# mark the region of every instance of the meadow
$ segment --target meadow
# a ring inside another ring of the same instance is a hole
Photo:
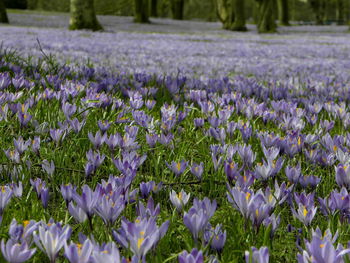
[[[94,262],[178,262],[182,263],[221,262],[249,262],[254,263],[277,262],[350,262],[349,222],[350,218],[350,113],[348,105],[350,98],[350,45],[346,27],[306,26],[281,27],[279,34],[259,35],[252,29],[247,34],[222,31],[217,23],[181,22],[159,19],[150,25],[137,26],[130,23],[130,18],[104,18],[106,32],[69,31],[64,28],[66,20],[52,19],[46,15],[9,14],[13,25],[0,27],[2,45],[0,51],[0,131],[2,135],[0,160],[1,182],[0,201],[2,262]],[[39,22],[52,27],[37,27]],[[61,21],[52,26],[49,21]]]

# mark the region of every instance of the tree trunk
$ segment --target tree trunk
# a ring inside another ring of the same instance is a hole
[[[234,21],[234,14],[233,14],[231,6],[230,0],[218,0],[216,1],[217,7],[217,14],[220,21],[221,21],[223,25],[223,29],[231,29],[231,27]]]
[[[7,14],[5,5],[4,0],[0,0],[0,23],[9,23],[8,17]]]
[[[234,22],[231,29],[234,31],[247,31],[245,17],[245,0],[232,0],[232,4],[234,16]]]
[[[287,26],[291,25],[289,23],[289,15],[288,0],[278,0],[278,13],[279,23],[282,25]]]
[[[100,29],[101,31],[102,27],[98,21],[95,13],[94,4],[94,0],[71,0],[70,11],[71,15],[70,20],[69,30],[90,29],[95,31]]]
[[[275,22],[274,11],[273,6],[274,8],[274,0],[262,0],[260,1],[259,12],[259,17],[257,27],[259,33],[271,33],[276,32],[276,30],[277,26]]]
[[[339,25],[343,25],[345,21],[344,20],[344,14],[345,6],[343,0],[337,0],[336,5],[337,3],[336,17],[338,26]]]
[[[228,30],[239,31],[247,31],[247,29],[245,23],[245,0],[217,0],[217,14],[220,20],[223,24],[223,28]]]
[[[137,23],[149,23],[149,1],[147,0],[135,0],[135,16],[134,21]]]
[[[309,0],[310,5],[315,15],[316,25],[323,25],[324,23],[324,11],[322,10],[324,7],[324,5],[323,0]]]
[[[171,7],[173,19],[179,20],[183,20],[184,6],[184,0],[171,0]]]
[[[151,0],[151,10],[150,8],[151,12],[151,17],[158,17],[158,12],[157,7],[158,1],[156,0]]]

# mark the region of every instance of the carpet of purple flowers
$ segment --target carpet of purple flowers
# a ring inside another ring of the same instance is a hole
[[[109,33],[71,32],[61,29],[46,29],[10,26],[0,28],[3,44],[0,54],[0,130],[2,134],[0,162],[1,187],[0,191],[1,243],[2,258],[8,262],[69,262],[73,263],[140,262],[177,262],[181,263],[222,262],[263,263],[267,262],[332,263],[350,262],[350,228],[350,132],[349,92],[350,66],[348,36],[338,30],[332,33],[319,32],[317,27],[306,28],[315,32],[289,34],[287,28],[282,35],[257,36],[254,32],[245,34],[219,33],[215,31],[175,34],[125,32]]]

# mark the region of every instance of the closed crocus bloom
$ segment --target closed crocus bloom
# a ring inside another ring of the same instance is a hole
[[[188,251],[184,251],[179,255],[178,260],[179,263],[203,263],[204,261],[203,253],[201,250],[199,251],[195,248],[191,251],[191,253],[186,252]]]
[[[209,217],[203,209],[197,210],[197,209],[193,207],[191,208],[190,208],[189,212],[184,214],[183,219],[184,223],[188,229],[189,229],[192,234],[193,237],[196,241],[199,237],[199,234],[203,232],[209,221]]]
[[[71,230],[69,226],[66,226],[63,228],[59,225],[55,223],[46,225],[42,225],[38,227],[39,234],[33,233],[34,241],[39,249],[43,251],[49,258],[51,263],[55,262],[59,252],[66,243],[71,234]]]
[[[267,247],[262,247],[258,250],[257,248],[253,247],[251,248],[251,252],[247,251],[245,253],[245,259],[246,263],[268,263],[269,261],[269,252]]]
[[[28,260],[35,254],[36,250],[35,248],[30,250],[26,242],[23,242],[22,244],[14,242],[14,241],[10,239],[5,243],[4,239],[3,241],[2,239],[1,246],[1,251],[3,256],[6,260],[7,262],[12,263],[20,263],[24,262]]]
[[[90,240],[86,239],[84,243],[82,244],[78,243],[76,244],[72,242],[71,243],[70,245],[65,244],[64,247],[65,251],[64,256],[68,259],[70,263],[87,263],[90,261],[90,257],[94,247]]]
[[[337,183],[340,187],[344,186],[348,188],[350,188],[350,166],[348,165],[339,164],[335,169],[336,173],[336,181]]]
[[[171,191],[170,196],[170,200],[172,203],[176,208],[179,212],[183,210],[181,209],[186,205],[189,200],[190,196],[190,194],[188,194],[182,189],[178,194],[173,190]]]
[[[87,217],[87,215],[83,209],[78,206],[74,206],[72,203],[69,203],[68,208],[69,212],[74,218],[77,222],[82,223],[86,221]]]
[[[197,179],[200,180],[202,179],[202,176],[204,168],[204,164],[202,161],[200,164],[194,163],[193,164],[190,171],[191,171],[191,173],[195,176],[196,176]]]
[[[13,196],[13,192],[10,187],[9,188],[6,184],[5,186],[0,186],[0,215],[2,215],[5,208],[7,206],[10,201],[12,196]]]

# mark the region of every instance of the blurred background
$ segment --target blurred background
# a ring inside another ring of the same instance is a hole
[[[322,17],[323,24],[329,25],[334,23],[341,24],[346,24],[349,18],[350,1],[338,0],[288,0],[288,13],[291,21],[297,21],[302,24],[311,24],[315,23],[315,10],[312,8],[316,5],[322,5],[323,12]],[[191,20],[218,21],[216,0],[184,0],[183,20]],[[5,0],[5,4],[6,8],[15,9],[41,10],[45,11],[70,12],[70,0]],[[130,16],[134,15],[134,0],[94,0],[95,11],[99,15],[107,15]],[[150,5],[156,6],[156,12],[152,16],[167,18],[172,16],[171,9],[171,0],[155,0],[149,1]],[[245,0],[245,13],[247,21],[253,23],[258,15],[256,0]],[[278,8],[275,8],[277,17]]]

